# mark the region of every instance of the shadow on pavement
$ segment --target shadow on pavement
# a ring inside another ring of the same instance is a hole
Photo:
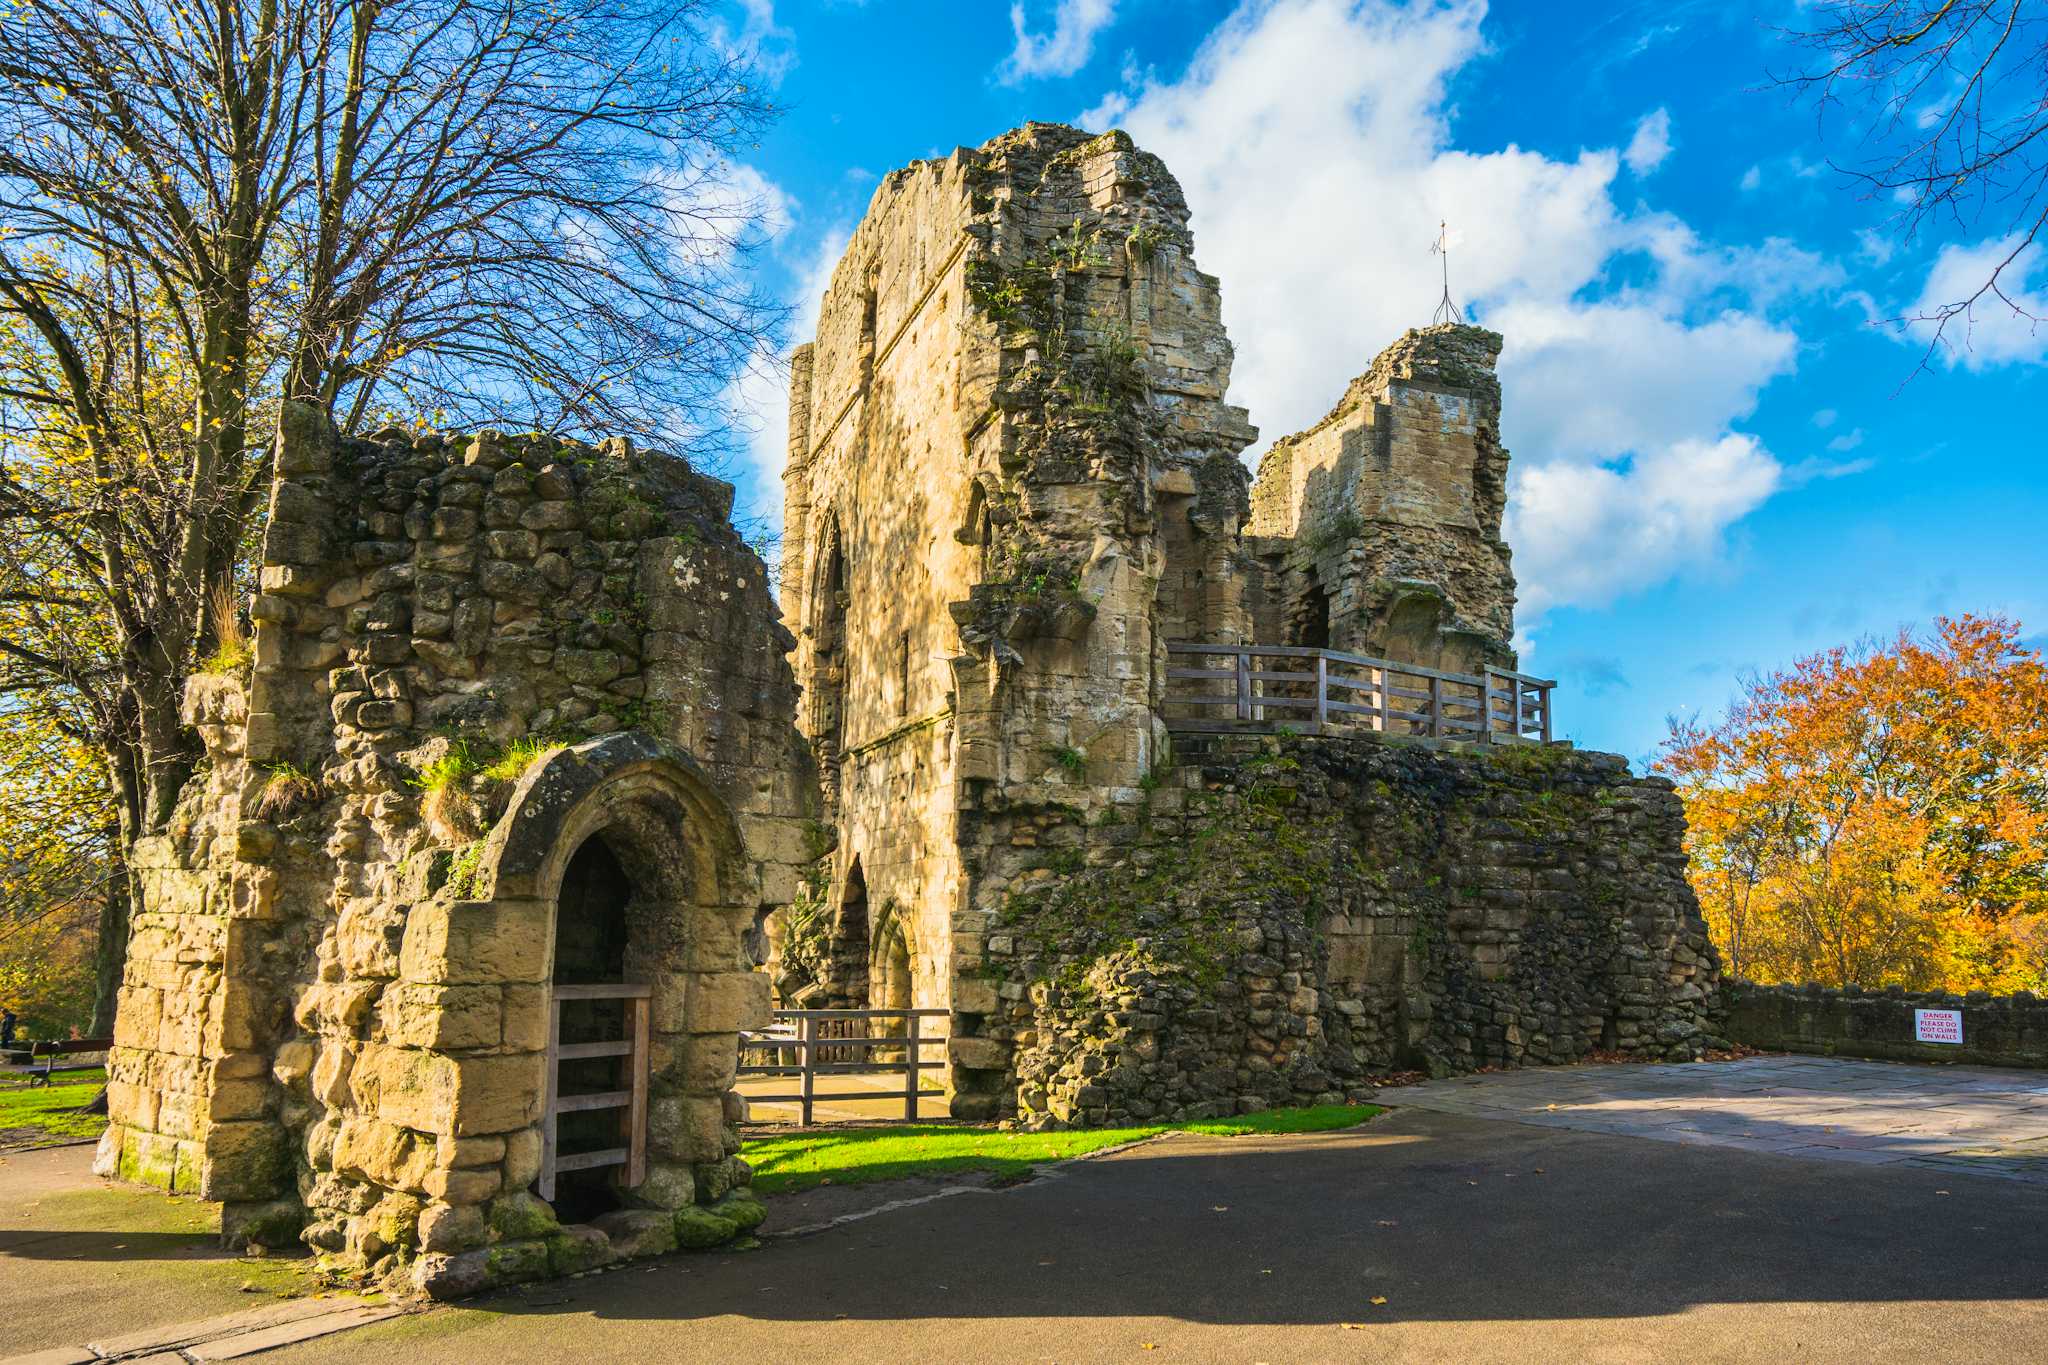
[[[1161,1317],[1217,1324],[1329,1324],[1355,1321],[1640,1318],[1708,1304],[2032,1300],[2048,1296],[2048,1190],[1898,1166],[1877,1168],[1505,1124],[1410,1110],[1391,1114],[1359,1133],[1277,1138],[1173,1138],[1103,1160],[1079,1163],[1016,1189],[948,1197],[751,1253],[677,1259],[658,1268],[530,1289],[531,1306],[506,1298],[477,1306],[512,1315],[565,1311],[617,1319],[682,1320],[723,1314],[762,1321]]]

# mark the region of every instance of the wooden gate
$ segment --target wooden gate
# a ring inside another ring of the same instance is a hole
[[[944,1068],[944,1060],[923,1060],[921,1048],[946,1045],[946,1037],[921,1036],[920,1020],[950,1016],[949,1009],[775,1009],[770,1030],[742,1032],[740,1076],[795,1076],[799,1087],[795,1092],[746,1095],[753,1102],[799,1104],[802,1125],[813,1124],[816,1101],[878,1099],[889,1093],[872,1090],[818,1092],[816,1085],[818,1076],[903,1072],[904,1118],[914,1121],[918,1118],[919,1078],[923,1070]],[[904,1050],[902,1062],[877,1060],[872,1054],[883,1048]],[[867,1037],[867,1030],[879,1021],[884,1028],[901,1028],[902,1032]],[[765,1063],[745,1064],[747,1053],[766,1054],[772,1059]]]
[[[559,1173],[616,1166],[624,1167],[626,1188],[638,1186],[645,1178],[648,1095],[651,987],[644,984],[565,984],[552,986],[546,1065],[547,1092],[543,1123],[543,1148],[538,1187],[541,1198],[553,1201]],[[569,1043],[562,1042],[563,1005],[568,1002],[616,1000],[626,1001],[625,1038]],[[620,1146],[565,1155],[558,1147],[558,1119],[563,1113],[620,1110]],[[625,1088],[591,1093],[562,1094],[561,1071],[563,1062],[604,1057],[623,1058]]]

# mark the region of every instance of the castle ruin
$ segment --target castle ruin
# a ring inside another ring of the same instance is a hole
[[[185,705],[208,750],[171,834],[137,850],[145,884],[121,1002],[101,1170],[224,1201],[229,1235],[270,1243],[296,1236],[337,1260],[444,1295],[735,1235],[760,1219],[737,1146],[736,1035],[783,1006],[941,1009],[953,1113],[1038,1127],[1206,1115],[1363,1097],[1383,1072],[1574,1060],[1597,1048],[1679,1059],[1703,1048],[1719,970],[1683,875],[1682,808],[1668,784],[1549,739],[1546,686],[1515,671],[1496,334],[1464,325],[1410,331],[1380,356],[1315,427],[1272,444],[1252,480],[1241,459],[1257,433],[1226,397],[1233,354],[1173,176],[1126,137],[1037,124],[888,176],[831,280],[814,340],[793,358],[780,607],[728,520],[732,490],[661,453],[490,433],[341,439],[311,410],[288,408],[279,437],[250,668],[193,679]]]

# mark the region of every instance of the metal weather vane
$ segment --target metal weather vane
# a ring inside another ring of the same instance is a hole
[[[1448,263],[1449,249],[1447,223],[1441,220],[1439,236],[1431,247],[1432,253],[1442,257],[1443,289],[1441,299],[1432,317],[1432,325],[1464,322],[1462,314],[1452,299],[1448,284]]]

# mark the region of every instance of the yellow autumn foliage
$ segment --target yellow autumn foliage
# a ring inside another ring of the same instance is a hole
[[[1674,722],[1656,767],[1676,781],[1687,803],[1692,880],[1729,974],[1756,981],[2005,992],[2048,989],[2048,668],[2009,618],[1966,616],[1939,620],[1927,638],[1905,631],[1886,644],[1832,649],[1800,660],[1784,671],[1748,680],[1724,720],[1712,727]]]

